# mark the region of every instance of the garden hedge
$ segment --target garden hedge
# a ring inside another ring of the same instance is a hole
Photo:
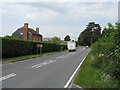
[[[36,47],[37,44],[41,44],[43,45],[42,49],[42,53],[49,52],[60,51],[62,46],[64,50],[65,49],[67,48],[65,47],[67,46],[56,43],[52,42],[43,42],[31,41],[27,41],[19,39],[13,38],[1,38],[2,40],[2,58],[8,58],[20,56],[27,55],[31,55],[35,54],[40,53],[40,47]]]

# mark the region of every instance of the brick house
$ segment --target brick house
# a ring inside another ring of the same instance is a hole
[[[20,28],[17,29],[12,35],[13,37],[26,40],[40,41],[42,41],[42,37],[44,37],[40,34],[39,33],[39,28],[36,28],[36,32],[34,29],[30,28],[28,28],[28,23],[24,23],[24,26]]]

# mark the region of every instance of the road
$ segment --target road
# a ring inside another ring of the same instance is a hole
[[[83,47],[81,47],[75,52],[69,52],[67,51],[59,53],[52,55],[35,58],[27,60],[17,62],[6,64],[5,63],[2,67],[2,77],[0,78],[0,82],[2,82],[2,88],[64,88],[64,87],[76,69],[81,62],[85,57],[89,51],[90,50]]]

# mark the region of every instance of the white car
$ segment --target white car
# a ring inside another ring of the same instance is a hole
[[[90,48],[88,47],[90,46],[86,46],[86,49]]]

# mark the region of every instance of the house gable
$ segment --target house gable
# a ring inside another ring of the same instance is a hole
[[[41,41],[42,41],[42,35],[38,33],[34,33],[36,32],[32,30],[33,29],[28,28],[28,40]],[[21,39],[24,39],[24,28],[23,27],[18,29],[12,34],[13,37]]]

